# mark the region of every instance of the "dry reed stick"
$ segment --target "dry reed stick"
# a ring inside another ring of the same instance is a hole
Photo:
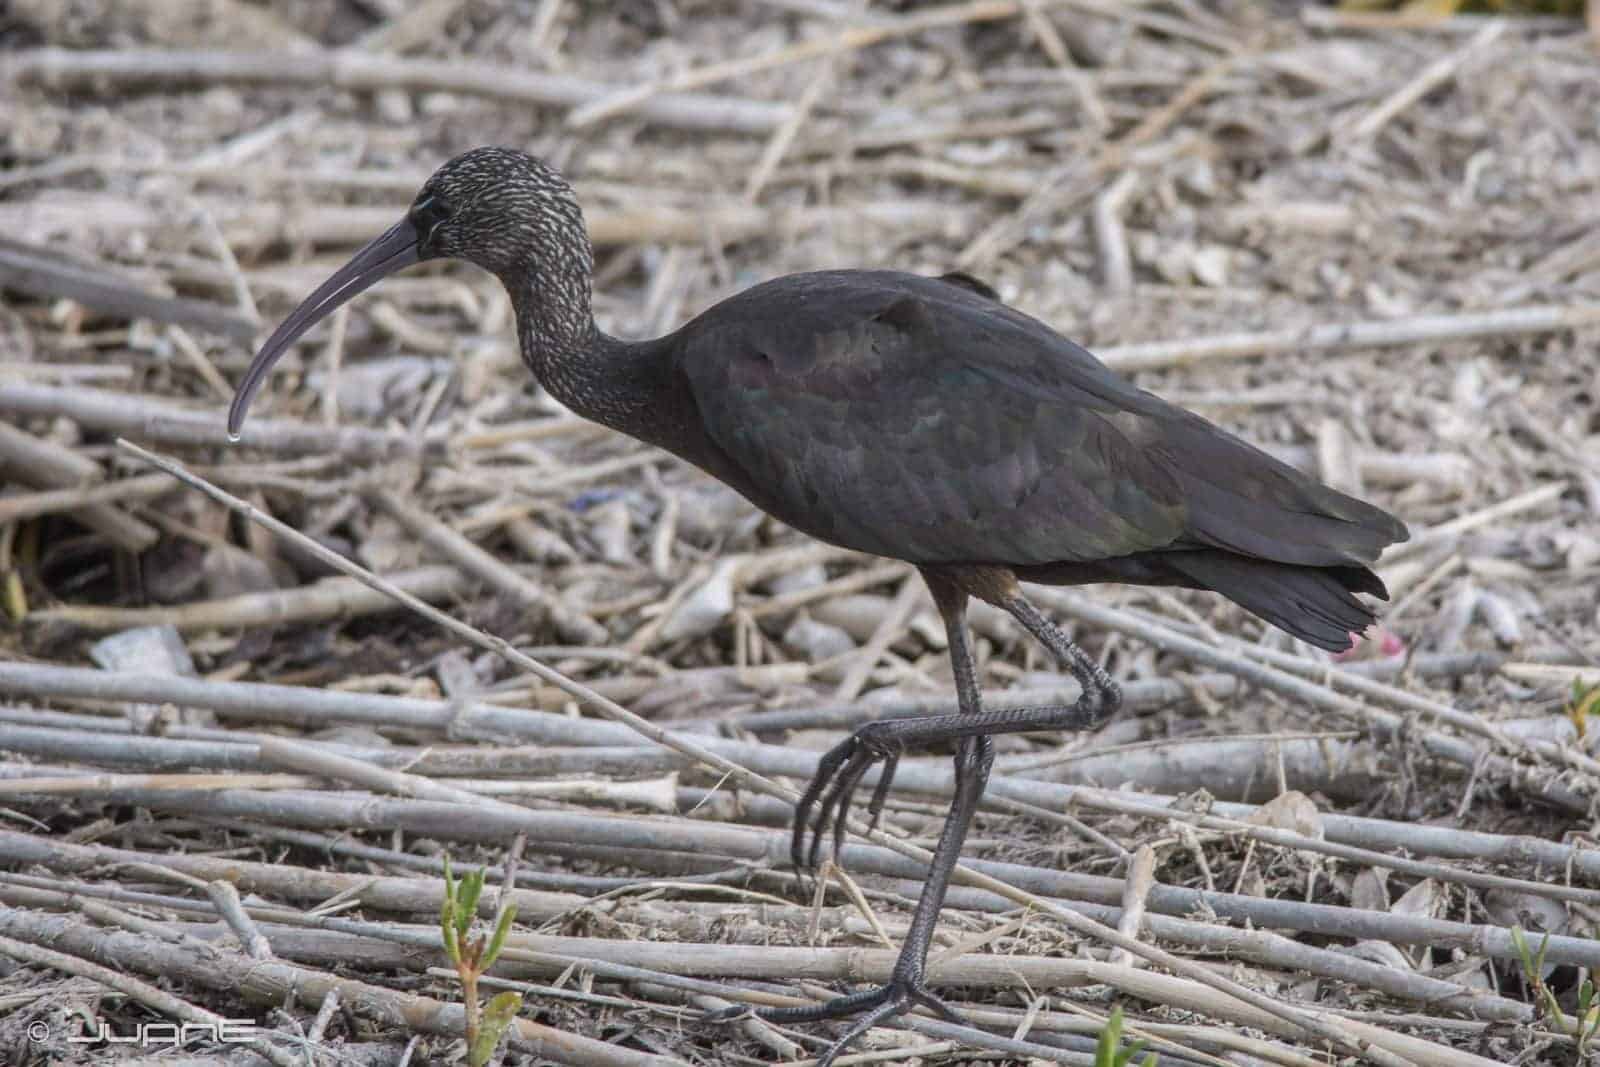
[[[1600,323],[1600,303],[1565,305],[1536,305],[1450,314],[1419,315],[1396,319],[1341,323],[1320,323],[1304,328],[1256,333],[1241,333],[1102,347],[1095,353],[1108,365],[1124,373],[1186,365],[1209,360],[1247,358],[1281,353],[1422,344],[1471,338],[1527,335],[1566,330]]]
[[[394,610],[393,600],[348,578],[330,577],[299,588],[247,594],[170,606],[139,608],[113,608],[94,605],[66,605],[29,612],[29,624],[64,624],[92,631],[114,631],[149,625],[169,624],[182,631],[269,626],[352,617]],[[393,586],[422,601],[450,601],[468,589],[468,580],[452,566],[428,566],[391,575]]]
[[[574,76],[539,72],[478,60],[466,62],[366,54],[355,50],[200,52],[128,49],[103,51],[44,48],[13,52],[0,58],[0,82],[57,89],[186,84],[246,84],[363,90],[398,88],[414,91],[448,91],[510,102],[569,108],[597,101],[610,92],[609,86]],[[649,121],[685,129],[765,134],[776,128],[788,115],[787,106],[718,94],[692,95],[672,93],[644,102],[637,110]]]

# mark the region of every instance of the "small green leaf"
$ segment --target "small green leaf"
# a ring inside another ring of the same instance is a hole
[[[1530,984],[1534,981],[1537,971],[1533,964],[1532,955],[1526,940],[1525,932],[1518,926],[1513,926],[1508,932],[1523,966],[1524,972]]]
[[[1574,1024],[1575,1034],[1580,1054],[1586,1053],[1589,1044],[1600,1029],[1600,1006],[1595,1005],[1595,986],[1589,978],[1585,978],[1580,991],[1580,1010]]]
[[[1544,972],[1544,962],[1548,950],[1550,938],[1550,934],[1547,931],[1542,938],[1539,950],[1535,958],[1534,962],[1536,974],[1542,982]]]
[[[459,967],[461,962],[460,947],[455,924],[451,915],[450,904],[448,898],[441,921],[441,934],[444,948],[448,957],[453,965]]]
[[[456,923],[459,936],[465,938],[476,915],[477,904],[483,887],[484,877],[484,870],[480,869],[463,875],[457,896]]]
[[[1146,1045],[1144,1039],[1134,1042],[1126,1047],[1121,1047],[1125,1028],[1122,1009],[1118,1006],[1113,1009],[1099,1035],[1094,1058],[1094,1067],[1131,1067]],[[1157,1057],[1155,1053],[1148,1053],[1137,1067],[1156,1067]]]
[[[1583,741],[1587,736],[1588,719],[1593,716],[1600,716],[1600,684],[1587,684],[1579,678],[1573,678],[1569,699],[1564,709],[1564,713],[1572,723],[1579,739]]]
[[[487,970],[494,962],[504,947],[504,943],[512,927],[516,913],[516,906],[508,903],[497,918],[497,924],[486,951],[480,962],[481,969]]]
[[[448,853],[444,858],[444,868],[443,872],[444,888],[440,910],[440,924],[443,943],[452,964],[459,966],[460,960],[460,950],[457,932],[456,906],[457,888],[452,876]]]
[[[461,890],[457,898],[475,908],[483,887],[485,872],[480,868],[468,872],[461,877]]]
[[[468,1055],[469,1067],[484,1067],[490,1060],[503,1035],[515,1018],[521,1007],[522,997],[520,993],[508,991],[495,995],[484,1008],[476,1040]]]
[[[1112,1011],[1098,1038],[1094,1061],[1095,1067],[1118,1067],[1116,1049],[1120,1042],[1122,1026],[1122,1014],[1120,1006],[1115,1006]]]
[[[1545,986],[1541,984],[1540,989],[1545,1006],[1546,1013],[1553,1020],[1558,1031],[1565,1032],[1569,1029],[1566,1018],[1554,994]]]

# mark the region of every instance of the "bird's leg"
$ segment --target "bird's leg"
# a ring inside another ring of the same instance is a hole
[[[868,810],[869,822],[875,826],[901,753],[908,748],[988,735],[1041,730],[1090,731],[1107,721],[1120,706],[1121,692],[1114,680],[1022,595],[1013,574],[1008,569],[979,566],[923,567],[923,574],[946,621],[957,684],[960,714],[880,721],[865,724],[824,755],[796,810],[790,855],[798,871],[815,867],[820,859],[821,839],[832,822],[836,857],[842,845],[852,793],[875,763],[884,763]],[[963,620],[969,592],[1005,610],[1020,622],[1077,680],[1082,690],[1074,704],[983,711],[978,704],[976,674]],[[807,832],[813,836],[808,850],[805,839]]]
[[[992,734],[1054,729],[1089,730],[1103,724],[1120,706],[1120,689],[1105,671],[1023,597],[1013,575],[1008,569],[977,566],[924,567],[922,571],[946,624],[958,698],[959,714],[868,723],[826,754],[796,808],[791,854],[798,869],[819,852],[814,838],[809,854],[804,847],[807,830],[820,838],[832,818],[837,852],[848,813],[850,795],[874,763],[885,762],[868,811],[874,822],[880,812],[897,759],[907,747],[956,740],[955,795],[937,845],[926,882],[889,983],[811,1006],[754,1010],[755,1015],[772,1022],[800,1023],[864,1013],[818,1060],[819,1067],[827,1067],[842,1050],[871,1027],[920,1003],[951,1019],[955,1014],[924,986],[926,959],[939,913],[963,843],[988,780],[993,760]],[[976,595],[1010,613],[1074,675],[1083,690],[1074,704],[986,711],[981,708],[976,668],[964,621],[968,595]],[[722,1022],[753,1013],[743,1006],[710,1014],[707,1019]]]
[[[709,1021],[724,1022],[750,1014],[775,1023],[803,1023],[865,1013],[817,1059],[817,1067],[828,1067],[843,1051],[870,1028],[919,1004],[954,1022],[964,1021],[925,986],[926,960],[951,877],[986,784],[994,758],[992,740],[981,734],[962,735],[955,758],[955,795],[932,858],[929,873],[888,984],[804,1007],[749,1010],[742,1006],[710,1014]],[[980,713],[977,672],[964,620],[967,595],[962,588],[924,572],[946,624],[960,710],[965,717]],[[876,751],[884,758],[897,758],[899,748],[863,749],[846,752],[834,765],[847,769],[838,781],[847,784],[842,792],[836,783],[823,803],[824,811],[832,805],[840,808],[837,825],[844,825],[849,792],[878,755],[860,763],[855,752]],[[805,796],[814,803],[828,779],[820,769]],[[871,805],[874,822],[882,805],[887,786],[880,783]],[[796,814],[797,827],[805,827],[804,799]],[[892,763],[885,763],[883,783],[892,773]]]
[[[870,728],[881,724],[868,724],[823,755],[816,771],[796,806],[790,855],[797,872],[815,868],[819,865],[822,837],[830,820],[834,827],[834,855],[840,855],[853,792],[874,764],[882,762],[879,780],[868,806],[869,827],[876,827],[903,750],[919,740],[913,736],[900,737]],[[945,623],[960,712],[965,714],[979,711],[977,674],[965,623],[968,591],[942,571],[925,567],[921,572]],[[896,721],[896,725],[955,719],[960,716],[941,716],[934,720],[924,718]],[[803,850],[807,827],[814,829],[810,851]]]

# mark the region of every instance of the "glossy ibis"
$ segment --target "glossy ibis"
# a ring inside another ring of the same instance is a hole
[[[600,332],[591,313],[592,251],[578,203],[566,182],[551,168],[519,151],[489,147],[458,155],[427,180],[404,217],[310,295],[274,332],[250,367],[232,404],[228,430],[236,437],[251,399],[281,353],[323,316],[379,280],[421,259],[462,258],[497,275],[513,301],[523,359],[548,392],[580,415],[671,452],[728,484],[766,512],[820,540],[918,566],[947,627],[959,714],[866,724],[825,755],[795,812],[791,853],[798,869],[815,865],[830,823],[838,849],[853,792],[873,764],[884,764],[867,811],[877,818],[902,751],[955,740],[955,797],[890,983],[811,1007],[761,1010],[770,1021],[799,1022],[860,1015],[820,1061],[826,1064],[868,1027],[919,1004],[952,1014],[924,985],[926,957],[950,876],[990,772],[993,733],[1097,727],[1118,709],[1120,690],[1106,672],[1024,597],[1018,581],[1060,584],[1123,582],[1212,590],[1309,644],[1338,652],[1375,619],[1354,593],[1388,594],[1368,566],[1407,530],[1394,516],[1326,487],[1211,424],[1134,387],[1051,327],[1003,304],[987,285],[963,274],[926,277],[885,270],[832,270],[779,277],[720,302],[665,338],[631,343]],[[1082,692],[1073,705],[984,711],[963,615],[973,595],[1006,610],[1078,680]]]

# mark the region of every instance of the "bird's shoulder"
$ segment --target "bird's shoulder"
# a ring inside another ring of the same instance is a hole
[[[1099,556],[1167,544],[1182,530],[1182,507],[1176,484],[1149,449],[1161,435],[1159,411],[1141,412],[1153,398],[1129,385],[1059,333],[966,284],[912,275],[843,272],[787,277],[724,302],[678,338],[678,358],[708,438],[723,454],[734,477],[778,516],[834,543],[913,560],[991,559],[1018,564]]]
[[[1114,374],[1089,352],[1043,322],[1004,304],[991,286],[969,275],[953,273],[934,278],[894,271],[840,270],[791,274],[749,288],[708,309],[679,332],[678,360],[692,381],[767,391],[869,392],[883,388],[905,397],[916,391],[916,383],[942,390],[961,388],[992,393],[1031,393],[1038,399],[1157,414],[1160,402]]]

